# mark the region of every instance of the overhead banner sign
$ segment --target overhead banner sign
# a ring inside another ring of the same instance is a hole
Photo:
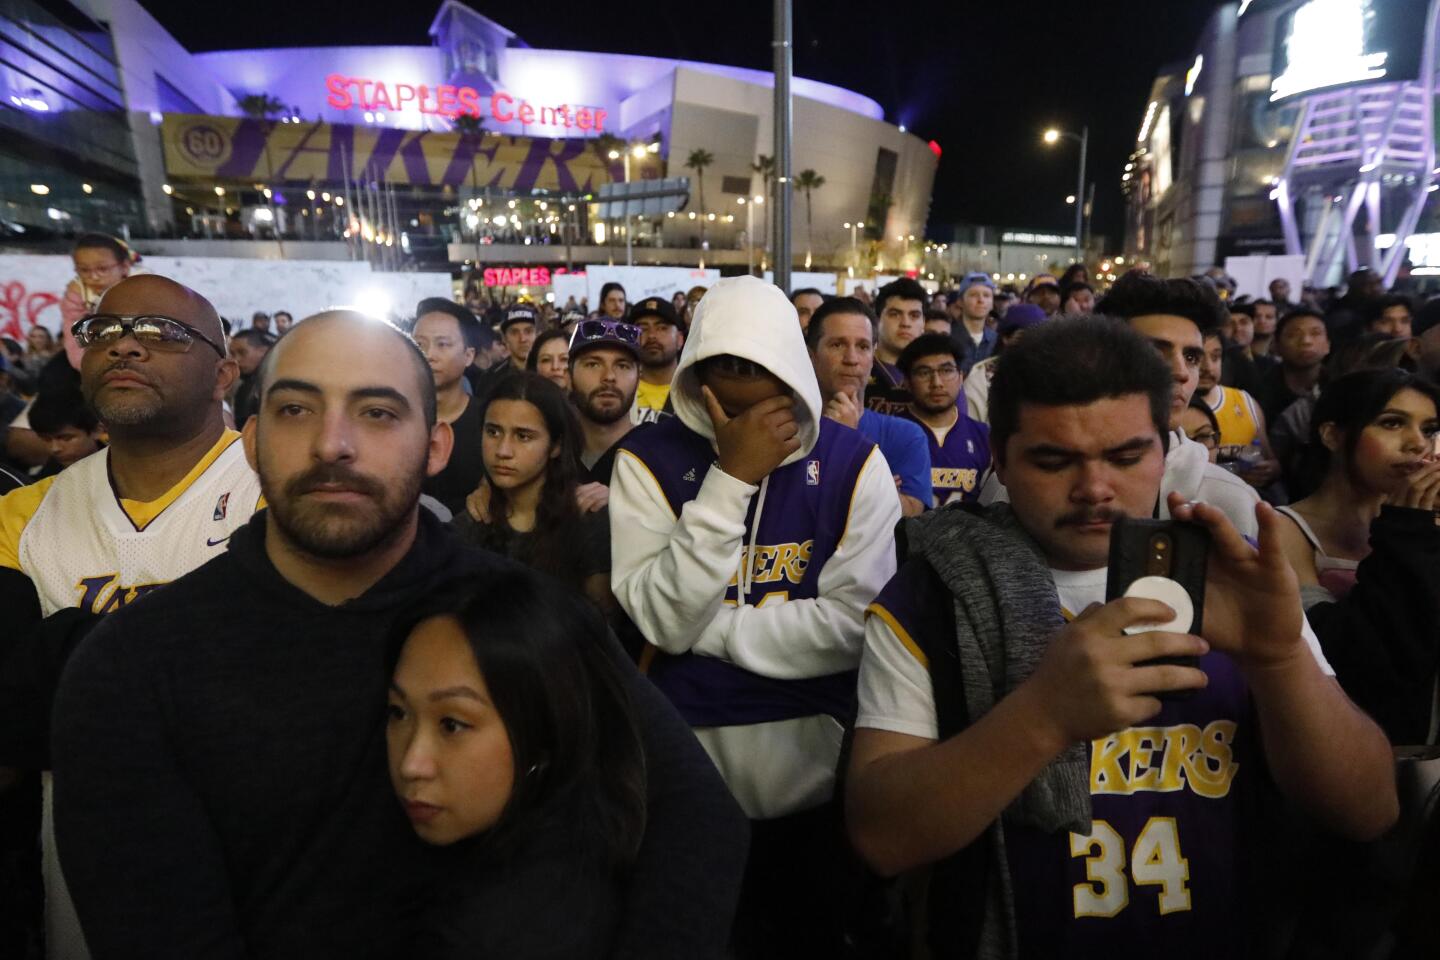
[[[545,138],[386,129],[322,123],[285,123],[247,118],[167,114],[161,126],[167,173],[174,177],[266,183],[340,183],[346,180],[432,186],[486,188],[520,192],[539,190],[586,193],[624,178],[623,163],[601,155],[594,140]],[[663,160],[654,155],[631,161],[631,180],[659,179],[663,174]]]
[[[1278,102],[1306,94],[1380,82],[1415,81],[1420,75],[1428,4],[1415,0],[1309,0],[1279,18],[1276,29],[1270,101]]]

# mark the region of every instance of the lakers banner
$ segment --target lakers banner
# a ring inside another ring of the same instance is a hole
[[[246,118],[166,114],[162,128],[167,173],[171,176],[270,183],[341,183],[347,179],[427,186],[466,186],[524,192],[536,189],[583,193],[623,179],[623,163],[601,155],[595,140],[533,138],[484,133],[444,133],[313,123],[292,123]],[[632,163],[631,179],[656,179],[663,175],[662,161],[649,157]]]

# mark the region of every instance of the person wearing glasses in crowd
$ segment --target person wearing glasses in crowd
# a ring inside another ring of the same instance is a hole
[[[54,710],[56,840],[86,937],[98,957],[405,957],[430,955],[417,948],[418,914],[469,887],[477,866],[419,842],[411,825],[419,818],[442,828],[467,800],[411,795],[443,810],[408,821],[387,777],[386,706],[397,624],[406,613],[458,583],[485,584],[485,605],[493,616],[526,618],[535,601],[502,592],[517,566],[506,558],[467,545],[419,503],[422,477],[439,469],[450,452],[451,426],[437,420],[433,374],[411,339],[395,327],[353,312],[333,311],[308,317],[277,343],[261,370],[261,413],[246,424],[243,446],[266,494],[266,508],[241,527],[216,559],[102,623],[68,664]],[[643,750],[647,784],[643,839],[626,871],[612,955],[626,958],[718,957],[733,910],[745,845],[745,825],[714,769],[673,710],[602,631],[596,639],[623,678]],[[521,757],[531,745],[517,741],[529,718],[504,716]],[[525,708],[543,714],[554,700],[524,696]],[[557,755],[551,767],[558,778],[572,769]],[[554,956],[500,948],[498,956]],[[552,916],[557,926],[579,924],[579,917]]]
[[[564,392],[569,392],[568,340],[570,335],[564,329],[554,328],[545,331],[537,336],[526,362],[527,370],[537,373],[554,383]]]
[[[101,618],[224,552],[229,536],[247,521],[262,500],[258,479],[245,461],[238,432],[225,428],[221,400],[239,373],[225,351],[220,320],[211,304],[195,292],[161,276],[147,275],[127,279],[109,289],[93,313],[74,325],[74,339],[83,350],[80,379],[84,396],[109,431],[110,447],[53,476],[0,498],[0,604],[12,617],[5,626],[10,652],[0,671],[0,766],[21,770],[26,778],[49,768],[49,708],[66,656]],[[46,844],[47,940],[55,956],[85,956],[49,843]]]
[[[1195,395],[1182,415],[1179,427],[1189,439],[1204,446],[1208,452],[1209,463],[1218,464],[1220,441],[1220,428],[1215,413],[1200,395]]]
[[[480,322],[468,309],[447,298],[435,297],[419,301],[413,337],[426,359],[434,379],[437,396],[437,417],[452,426],[454,443],[450,458],[442,470],[424,481],[422,492],[437,500],[455,515],[463,511],[466,499],[482,478],[480,401],[465,390],[464,375],[471,368],[480,336]]]
[[[907,417],[920,426],[928,442],[934,508],[952,502],[969,502],[977,500],[991,465],[991,456],[988,426],[966,415],[959,401],[965,377],[961,370],[965,351],[947,334],[927,333],[910,344],[900,356],[899,365],[913,399]]]
[[[630,311],[627,322],[640,330],[641,370],[632,417],[636,423],[651,422],[668,409],[671,384],[686,337],[686,324],[668,301],[660,297],[651,297],[638,302]]]

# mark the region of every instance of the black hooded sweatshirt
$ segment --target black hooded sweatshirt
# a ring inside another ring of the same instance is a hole
[[[53,738],[56,838],[64,872],[94,957],[384,957],[409,955],[417,915],[442,879],[439,856],[414,836],[388,783],[384,721],[390,625],[393,615],[447,579],[496,571],[509,561],[465,545],[422,509],[416,542],[396,567],[360,597],[331,608],[284,580],[266,556],[264,511],[233,536],[228,552],[110,617],[94,629],[71,657],[56,700]],[[614,957],[718,956],[726,940],[747,849],[746,822],[704,752],[664,698],[625,663],[649,772],[649,821],[627,891]]]

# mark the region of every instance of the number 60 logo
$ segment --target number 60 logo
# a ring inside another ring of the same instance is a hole
[[[193,162],[203,165],[217,165],[227,158],[230,152],[231,145],[229,137],[223,132],[211,126],[197,123],[182,130],[178,139],[181,149]]]

